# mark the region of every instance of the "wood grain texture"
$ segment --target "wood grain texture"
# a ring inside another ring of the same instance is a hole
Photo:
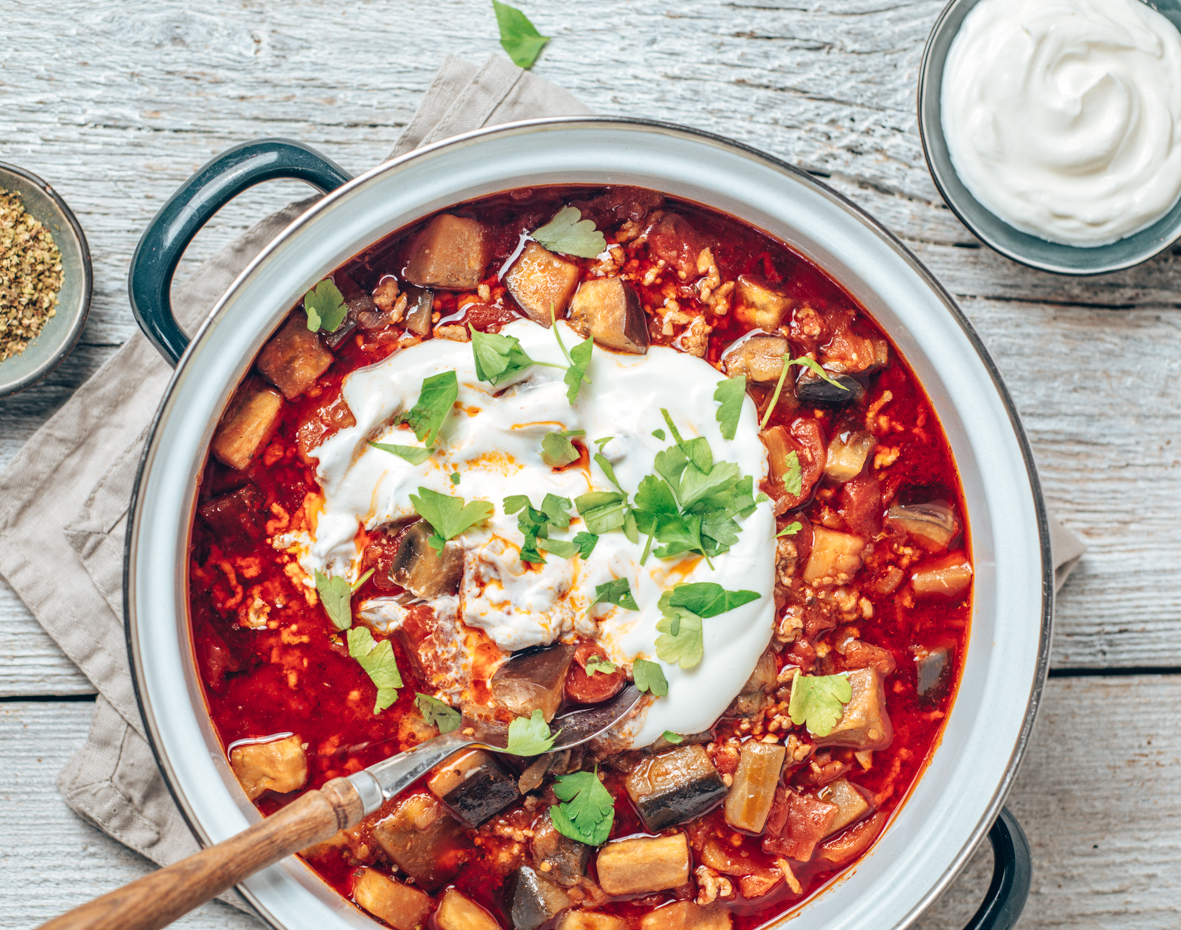
[[[1180,892],[1175,864],[1181,856],[1181,799],[1170,780],[1181,760],[1181,736],[1177,709],[1181,704],[1181,678],[1170,676],[1051,679],[1034,739],[1009,802],[1028,835],[1034,858],[1033,892],[1020,925],[1023,930],[1111,927],[1134,930],[1175,926],[1175,903]],[[15,703],[0,704],[0,746],[6,747],[0,795],[7,810],[21,813],[0,818],[0,883],[0,928],[27,928],[146,872],[146,862],[81,821],[67,809],[52,784],[57,771],[88,730],[90,703]],[[918,930],[954,930],[964,925],[982,899],[991,874],[991,853],[986,843],[963,874],[921,920]],[[205,908],[177,926],[242,930],[259,925],[219,903]]]

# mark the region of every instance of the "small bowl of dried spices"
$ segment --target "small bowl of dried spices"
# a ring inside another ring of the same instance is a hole
[[[0,396],[17,392],[46,376],[73,349],[83,329],[91,301],[93,282],[90,254],[85,236],[74,214],[51,186],[33,173],[0,162]]]

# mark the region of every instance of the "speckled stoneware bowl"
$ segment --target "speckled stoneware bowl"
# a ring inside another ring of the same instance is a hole
[[[1134,266],[1160,253],[1181,238],[1181,201],[1165,216],[1146,229],[1107,245],[1082,247],[1050,242],[1017,230],[981,204],[969,191],[957,174],[949,154],[941,120],[941,92],[945,62],[951,45],[965,18],[980,0],[952,0],[943,11],[930,34],[923,56],[918,87],[918,118],[924,153],[933,179],[948,206],[977,237],[999,253],[1028,266],[1054,273],[1085,276],[1113,272]],[[1154,0],[1146,4],[1164,15],[1181,31],[1181,0]]]
[[[24,204],[25,210],[49,230],[61,254],[63,270],[63,281],[55,314],[22,353],[0,362],[0,397],[20,391],[48,375],[70,352],[77,342],[86,321],[92,297],[93,281],[90,253],[84,233],[74,214],[51,186],[35,174],[12,165],[0,163],[0,189],[16,193]]]

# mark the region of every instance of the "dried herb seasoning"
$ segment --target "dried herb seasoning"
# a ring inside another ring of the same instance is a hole
[[[14,193],[0,189],[0,362],[22,352],[55,314],[63,278],[61,254],[48,229],[26,211],[19,197]]]

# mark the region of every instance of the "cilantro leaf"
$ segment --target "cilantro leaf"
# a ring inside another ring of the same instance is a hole
[[[593,259],[607,248],[606,239],[590,219],[582,219],[581,212],[576,208],[564,205],[548,223],[535,230],[532,234],[532,238],[547,249],[564,254]]]
[[[579,549],[580,557],[584,560],[588,559],[592,553],[599,539],[595,534],[583,531],[578,533],[574,536],[573,542]]]
[[[563,835],[578,842],[591,846],[599,846],[609,838],[614,819],[614,798],[598,778],[597,768],[592,772],[577,772],[556,777],[553,789],[556,796],[563,802],[550,808],[550,816],[556,830]]]
[[[716,419],[720,426],[723,437],[727,440],[734,440],[743,404],[746,394],[746,375],[741,376],[720,381],[714,393],[714,398],[720,405],[715,414]]]
[[[369,445],[380,450],[388,452],[398,456],[415,465],[421,464],[431,456],[431,449],[423,447],[395,445],[370,441]]]
[[[786,526],[776,534],[776,538],[796,535],[802,528],[802,524],[798,521],[794,521]]]
[[[794,725],[806,724],[808,731],[816,736],[823,737],[829,735],[843,714],[844,705],[848,704],[852,696],[851,684],[847,675],[843,674],[824,676],[805,676],[798,673],[793,681],[788,710]]]
[[[583,380],[590,384],[590,380],[586,373],[591,359],[593,344],[593,340],[589,338],[574,347],[570,352],[572,362],[564,376],[564,381],[568,387],[567,395],[569,404],[573,405],[578,394]]]
[[[598,535],[622,528],[625,522],[626,498],[625,494],[613,492],[592,491],[575,498],[574,503],[589,532]]]
[[[665,731],[662,736],[665,741],[674,745],[681,744],[684,740],[683,736],[677,734],[670,731]]]
[[[411,494],[409,498],[416,512],[431,525],[435,534],[427,539],[432,548],[441,553],[446,542],[473,526],[490,518],[494,512],[494,506],[487,501],[477,500],[465,504],[463,499],[439,493],[424,487],[419,487],[417,495]]]
[[[364,627],[352,627],[347,635],[350,656],[357,661],[377,688],[377,695],[373,713],[376,714],[393,704],[403,683],[390,642],[386,640],[377,643],[368,629]]]
[[[552,733],[544,718],[540,709],[535,709],[530,718],[518,717],[511,722],[508,729],[508,743],[504,752],[520,756],[536,756],[548,752],[552,747],[558,734]]]
[[[783,477],[784,488],[789,494],[799,495],[802,489],[802,475],[801,466],[797,452],[793,450],[786,455],[785,459],[786,471]]]
[[[618,667],[613,663],[596,655],[592,654],[587,661],[584,669],[588,677],[592,676],[597,673],[609,674],[615,672]]]
[[[604,602],[623,607],[628,610],[638,611],[639,607],[630,589],[629,581],[625,578],[618,578],[596,586],[596,596],[591,608],[599,603]]]
[[[539,362],[533,359],[521,348],[519,340],[515,337],[482,332],[469,325],[477,379],[496,385],[535,365],[559,368],[563,366],[550,363]]]
[[[555,430],[545,434],[542,440],[542,461],[551,468],[560,468],[573,463],[581,457],[580,452],[571,441],[572,437],[586,435],[584,430]]]
[[[671,607],[687,609],[698,616],[704,618],[714,617],[760,598],[760,594],[749,590],[729,591],[712,582],[680,584],[667,593],[668,603]]]
[[[408,411],[400,415],[399,420],[408,424],[415,434],[416,438],[428,448],[433,446],[443,423],[458,397],[458,382],[456,372],[452,369],[424,379],[417,403]]]
[[[305,294],[303,303],[307,319],[307,326],[310,331],[322,330],[328,332],[335,332],[343,322],[348,312],[348,307],[340,291],[330,278],[326,278]]]
[[[633,664],[633,676],[636,687],[643,692],[649,692],[656,697],[663,697],[668,695],[668,685],[667,680],[660,665],[656,662],[644,659],[636,659]]]
[[[421,693],[416,693],[415,704],[428,724],[435,726],[442,735],[458,728],[461,723],[461,713],[444,702],[431,696]]]
[[[340,631],[348,630],[352,626],[351,599],[353,588],[345,578],[337,576],[327,576],[316,570],[314,576],[316,588],[326,612],[333,625]]]
[[[540,555],[539,548],[564,558],[570,558],[581,551],[580,545],[574,542],[548,539],[551,528],[562,530],[569,528],[571,517],[567,511],[572,505],[571,500],[547,493],[539,509],[534,508],[526,495],[512,495],[504,499],[503,505],[506,515],[519,512],[518,527],[524,538],[520,554],[521,561],[545,565],[545,559]]]
[[[535,63],[542,49],[549,42],[549,37],[541,36],[528,18],[520,10],[496,0],[492,0],[500,35],[501,44],[513,62],[519,67],[527,70]]]

